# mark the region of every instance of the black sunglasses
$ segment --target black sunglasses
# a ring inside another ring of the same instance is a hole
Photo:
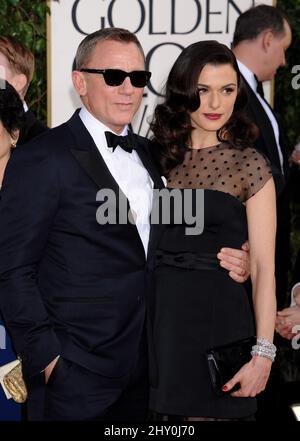
[[[138,71],[126,72],[122,70],[118,69],[97,69],[83,68],[79,71],[89,73],[102,74],[104,78],[106,84],[110,86],[117,86],[121,85],[124,81],[126,77],[129,77],[131,82],[132,86],[139,88],[145,87],[150,79],[152,73],[148,71]]]

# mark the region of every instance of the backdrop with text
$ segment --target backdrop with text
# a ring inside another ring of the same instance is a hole
[[[48,124],[53,127],[69,119],[75,109],[81,105],[80,100],[74,91],[71,80],[71,74],[75,53],[78,45],[85,36],[99,29],[111,26],[122,27],[136,33],[144,49],[146,57],[146,69],[152,72],[151,81],[146,89],[141,107],[133,123],[133,129],[137,133],[147,136],[149,128],[148,122],[151,117],[154,107],[163,92],[164,83],[171,66],[183,48],[192,43],[199,40],[217,40],[229,46],[232,40],[236,20],[240,14],[254,5],[263,3],[273,5],[275,1],[233,0],[67,0],[52,0],[50,4],[51,8],[51,14],[48,25]]]

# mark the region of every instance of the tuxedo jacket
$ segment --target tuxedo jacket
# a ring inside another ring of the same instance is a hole
[[[144,324],[146,299],[150,289],[149,263],[153,254],[156,230],[151,228],[147,262],[142,242],[135,225],[130,223],[100,225],[95,218],[100,203],[95,198],[100,189],[112,189],[118,197],[119,187],[109,171],[92,138],[81,121],[77,111],[68,122],[47,132],[26,145],[25,149],[17,149],[7,167],[1,193],[0,214],[0,306],[13,339],[14,345],[23,362],[23,370],[27,378],[40,372],[59,354],[68,359],[106,377],[121,377],[129,373],[136,360],[140,340]],[[149,151],[149,140],[133,134],[134,147],[154,183],[154,188],[163,188],[163,183],[152,161]]]
[[[290,209],[289,205],[290,195],[290,175],[286,145],[286,142],[279,124],[280,144],[283,157],[283,175],[281,168],[277,145],[272,125],[262,105],[256,95],[246,81],[244,80],[245,85],[248,96],[247,113],[250,120],[254,122],[259,130],[259,135],[254,146],[264,154],[270,161],[276,188],[277,198],[277,225],[276,242],[275,265],[276,289],[277,305],[279,309],[283,308],[286,300],[286,295],[288,284],[288,272],[290,264],[290,249],[289,245],[290,229]]]
[[[24,125],[21,130],[18,142],[18,145],[24,144],[30,141],[38,135],[44,132],[49,129],[44,125],[44,124],[35,117],[34,113],[30,110],[29,110],[25,112],[25,118]]]

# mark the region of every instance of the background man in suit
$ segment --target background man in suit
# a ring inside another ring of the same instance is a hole
[[[289,241],[290,229],[290,214],[288,188],[289,170],[287,151],[278,120],[270,106],[264,98],[262,82],[274,79],[278,67],[285,65],[285,53],[291,42],[291,30],[287,20],[278,8],[265,5],[259,5],[248,10],[238,17],[233,38],[232,48],[237,58],[240,70],[244,78],[246,89],[248,93],[248,115],[259,129],[259,136],[256,143],[256,148],[265,154],[271,162],[275,176],[280,183],[281,192],[277,200],[277,224],[276,247],[276,260],[275,264],[277,305],[280,310],[285,305],[288,285],[288,273],[290,257]],[[281,375],[276,362],[266,390],[259,396],[257,418],[258,420],[273,419],[280,411],[280,399]]]
[[[285,186],[280,195],[277,202],[277,226],[276,249],[276,291],[278,308],[282,308],[286,302],[287,278],[290,258],[289,247],[290,219],[289,202],[287,185],[289,174],[288,155],[278,120],[273,111],[263,96],[262,82],[272,80],[278,68],[285,65],[285,53],[291,42],[291,30],[287,20],[277,8],[265,5],[260,5],[250,9],[239,16],[237,21],[233,39],[232,48],[237,58],[240,70],[244,78],[249,98],[248,109],[248,114],[258,127],[260,132],[256,145],[257,149],[263,152],[268,158],[273,166],[284,180]]]
[[[20,42],[13,37],[9,36],[0,36],[0,60],[1,74],[4,74],[6,79],[17,91],[24,104],[25,116],[25,123],[24,127],[21,131],[18,144],[23,144],[29,141],[40,133],[44,132],[47,128],[42,122],[38,120],[33,113],[28,107],[25,101],[25,97],[28,89],[33,77],[35,65],[34,56],[30,50]]]
[[[143,51],[135,35],[123,29],[107,28],[87,36],[79,46],[76,56],[76,69],[73,73],[73,83],[83,102],[82,109],[76,111],[70,120],[29,143],[26,149],[17,149],[6,171],[0,207],[0,304],[16,348],[22,359],[23,369],[30,396],[41,379],[46,381],[44,418],[55,420],[142,420],[146,417],[148,401],[147,356],[144,324],[147,294],[150,294],[151,276],[150,265],[155,248],[156,228],[150,228],[149,218],[152,202],[152,189],[163,188],[163,183],[153,163],[149,150],[149,141],[137,135],[127,134],[128,127],[140,104],[150,73],[146,72]],[[119,202],[123,194],[126,216],[129,208],[136,223],[98,223],[95,217],[101,201],[97,202],[96,195],[99,190],[111,190],[116,197],[115,203],[110,200],[110,209],[117,209],[117,219],[123,215]],[[243,251],[234,250],[223,266],[231,270],[236,268],[236,277],[244,280]],[[142,190],[142,199],[136,191]]]

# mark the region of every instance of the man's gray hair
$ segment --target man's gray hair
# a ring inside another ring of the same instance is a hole
[[[85,67],[89,60],[96,45],[101,41],[111,40],[126,43],[134,43],[138,48],[145,59],[144,51],[136,35],[129,31],[125,29],[121,28],[112,27],[100,30],[88,35],[80,44],[77,50],[75,60],[75,70],[79,70],[84,67]]]

